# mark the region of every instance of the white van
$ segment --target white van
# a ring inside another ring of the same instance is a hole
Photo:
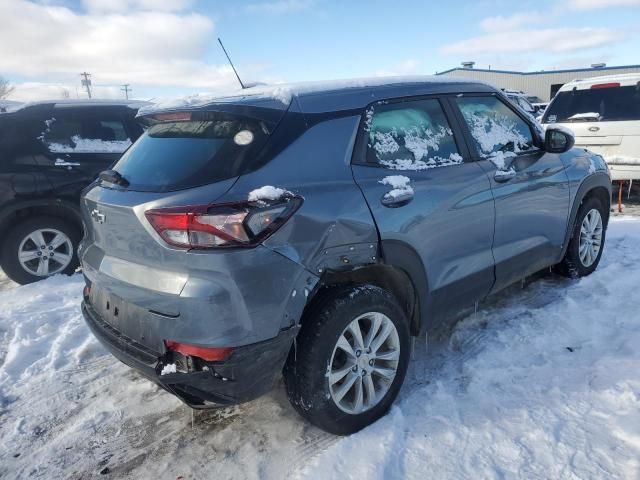
[[[609,166],[613,180],[640,180],[640,73],[605,76],[572,81],[562,86],[546,110],[542,118],[542,124],[560,124],[573,130],[575,134],[576,146],[584,147],[603,156]]]

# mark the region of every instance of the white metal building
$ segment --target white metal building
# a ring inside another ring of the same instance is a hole
[[[481,80],[492,84],[498,87],[523,91],[529,95],[534,95],[545,101],[549,101],[562,85],[572,80],[608,75],[628,73],[640,73],[640,65],[635,65],[608,67],[603,64],[592,65],[592,68],[528,72],[482,69],[473,68],[474,62],[464,62],[462,68],[453,68],[436,74]]]

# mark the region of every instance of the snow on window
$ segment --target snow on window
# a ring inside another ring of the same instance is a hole
[[[394,136],[394,132],[397,138],[397,132],[393,131],[388,133],[378,132],[374,132],[374,138],[373,147],[379,154],[383,155],[397,152],[400,148]]]
[[[567,120],[584,120],[588,119],[599,120],[601,119],[601,115],[599,113],[595,112],[587,112],[585,113],[577,113],[567,118]]]
[[[365,129],[369,137],[367,157],[369,162],[378,163],[388,168],[400,170],[424,170],[439,167],[460,164],[463,160],[457,149],[452,132],[447,123],[439,103],[433,99],[400,104],[394,104],[381,108],[376,113],[372,108],[366,111]]]
[[[72,144],[50,143],[47,144],[49,150],[54,153],[123,153],[132,143],[129,138],[120,141],[116,140],[109,141],[96,139],[86,139],[76,135],[72,137],[71,136]]]
[[[385,198],[396,198],[407,195],[410,195],[414,193],[413,189],[410,185],[410,180],[408,177],[401,175],[395,175],[391,176],[387,176],[378,182],[380,183],[392,187],[392,190],[391,190],[385,194]]]
[[[465,120],[473,137],[477,143],[481,156],[492,161],[498,169],[508,169],[504,159],[514,156],[518,153],[535,149],[531,132],[529,125],[498,99],[494,97],[466,97],[456,99]]]
[[[278,200],[284,197],[292,196],[293,194],[285,189],[279,188],[273,186],[267,185],[251,191],[248,196],[248,200],[251,202],[263,202],[266,200]]]

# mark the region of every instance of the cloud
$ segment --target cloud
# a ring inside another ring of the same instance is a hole
[[[173,12],[182,11],[192,6],[194,0],[101,0],[82,0],[82,4],[88,12],[105,12],[120,13],[129,12],[133,10],[162,11],[167,12]]]
[[[485,31],[490,32],[497,30],[512,30],[522,26],[525,26],[538,23],[546,23],[553,14],[528,11],[513,14],[508,16],[497,16],[484,18],[480,23],[480,27]]]
[[[245,10],[250,13],[286,14],[287,13],[297,12],[309,9],[315,5],[315,0],[279,0],[275,1],[271,1],[246,4]]]
[[[133,85],[174,86],[215,90],[233,87],[236,81],[229,66],[206,63],[202,59],[213,42],[215,25],[208,17],[196,13],[169,11],[150,11],[145,9],[152,4],[163,4],[165,10],[179,9],[190,3],[183,0],[157,2],[149,0],[127,0],[113,3],[133,5],[137,8],[126,13],[89,11],[80,13],[62,6],[44,5],[24,0],[0,1],[0,17],[2,21],[0,32],[0,70],[5,76],[18,75],[34,80],[46,79],[52,83],[79,79],[78,74],[83,71],[92,72],[94,84],[113,84],[129,83]],[[99,0],[84,0],[88,8],[102,8]],[[239,70],[246,77],[257,73],[246,67]]]
[[[559,28],[519,30],[516,36],[512,31],[500,31],[452,43],[442,47],[442,52],[446,54],[465,55],[508,53],[517,53],[535,51],[539,53],[551,53],[566,52],[584,49],[595,48],[613,44],[623,39],[623,35],[619,32],[608,28],[599,28],[585,27],[583,28]]]
[[[567,6],[572,9],[579,10],[586,10],[599,9],[613,7],[617,7],[640,6],[640,0],[568,0]]]

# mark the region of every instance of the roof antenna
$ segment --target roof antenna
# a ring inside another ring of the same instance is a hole
[[[220,38],[218,36],[218,41],[220,44],[232,68],[238,81],[240,84],[242,89],[248,88],[243,84],[243,83],[238,74],[237,71],[230,58]]]

